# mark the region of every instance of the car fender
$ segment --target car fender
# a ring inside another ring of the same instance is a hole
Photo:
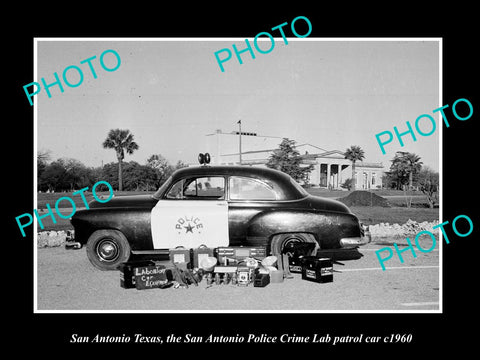
[[[133,250],[140,249],[147,250],[152,248],[151,226],[149,214],[150,210],[138,208],[126,209],[115,208],[111,209],[105,208],[97,209],[83,210],[79,211],[72,217],[71,222],[75,229],[75,240],[81,244],[85,245],[88,239],[93,232],[99,230],[118,230],[124,234]]]
[[[247,238],[263,238],[270,242],[274,235],[286,233],[308,233],[313,235],[322,248],[340,248],[340,239],[347,237],[360,236],[360,225],[357,218],[352,214],[339,213],[315,211],[295,210],[273,210],[260,213],[254,216],[249,222],[247,230]]]

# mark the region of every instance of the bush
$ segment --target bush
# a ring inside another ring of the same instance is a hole
[[[344,180],[346,181],[342,184],[340,186],[345,189],[350,190],[351,190],[353,184],[352,184],[353,182],[351,178],[350,178],[346,180]]]

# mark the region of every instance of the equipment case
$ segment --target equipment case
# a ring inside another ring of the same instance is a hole
[[[140,261],[132,261],[123,263],[119,266],[120,274],[120,286],[127,289],[130,288],[135,288],[135,278],[134,269],[137,267],[141,267],[155,265],[154,261],[146,260]]]
[[[333,264],[331,258],[318,258],[311,256],[302,258],[302,279],[316,282],[320,283],[333,282]]]
[[[177,247],[177,248],[169,250],[169,257],[171,261],[175,264],[180,263],[185,263],[187,268],[192,268],[191,250],[181,247]]]
[[[207,257],[213,257],[214,252],[212,248],[209,248],[204,245],[200,245],[197,249],[193,249],[193,255],[192,253],[193,261],[193,268],[199,268],[201,260]]]
[[[239,263],[243,261],[247,258],[253,258],[257,260],[263,260],[266,256],[266,247],[251,247],[233,246],[231,247],[219,247],[216,252],[219,263],[223,265],[234,265]]]
[[[166,269],[164,265],[153,265],[151,266],[137,267],[134,269],[135,279],[135,286],[137,290],[149,289],[156,288],[160,288],[165,286],[173,277],[170,269]]]

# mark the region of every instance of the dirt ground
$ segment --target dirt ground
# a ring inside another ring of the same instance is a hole
[[[187,289],[178,288],[140,290],[120,288],[120,271],[99,271],[89,263],[84,249],[67,251],[62,247],[37,249],[37,273],[34,291],[36,296],[35,307],[39,312],[60,310],[69,312],[84,311],[133,312],[141,311],[154,312],[215,312],[219,311],[272,312],[297,312],[301,311],[314,312],[352,312],[389,311],[424,312],[441,310],[439,252],[438,248],[428,253],[418,253],[415,259],[409,251],[402,253],[405,261],[402,265],[396,255],[385,263],[386,270],[382,271],[375,251],[388,246],[371,243],[360,249],[361,259],[342,261],[342,265],[334,264],[334,280],[330,283],[321,284],[302,280],[300,274],[294,274],[294,279],[287,279],[282,283],[269,285],[263,288],[228,285],[215,285],[208,287],[204,280],[197,286],[191,286]]]

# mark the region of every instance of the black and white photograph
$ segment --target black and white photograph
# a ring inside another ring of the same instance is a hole
[[[441,310],[441,243],[437,246],[440,205],[440,130],[436,132],[440,107],[441,39],[334,39],[265,37],[250,39],[73,39],[37,39],[36,58],[40,92],[35,97],[37,128],[37,210],[43,224],[37,224],[37,311],[155,311],[390,311],[409,312]],[[135,276],[146,289],[163,287],[161,296],[152,296],[152,291],[127,290],[119,282]],[[435,121],[417,117],[428,113]],[[225,54],[235,54],[222,64]],[[71,269],[67,272],[57,271],[59,266]]]
[[[350,355],[440,353],[452,347],[473,348],[476,332],[465,326],[475,312],[474,303],[478,225],[475,166],[478,97],[473,10],[459,3],[450,7],[397,4],[388,9],[371,4],[290,7],[278,4],[268,11],[242,4],[168,6],[160,4],[99,5],[56,8],[53,4],[33,5],[14,14],[22,26],[5,31],[8,86],[4,103],[10,115],[5,118],[8,145],[3,188],[9,196],[6,220],[9,236],[4,238],[6,298],[15,321],[9,322],[7,344],[16,351],[27,345],[63,356],[93,354],[103,350],[115,356],[179,354],[186,356],[272,356],[292,347],[294,356]]]

